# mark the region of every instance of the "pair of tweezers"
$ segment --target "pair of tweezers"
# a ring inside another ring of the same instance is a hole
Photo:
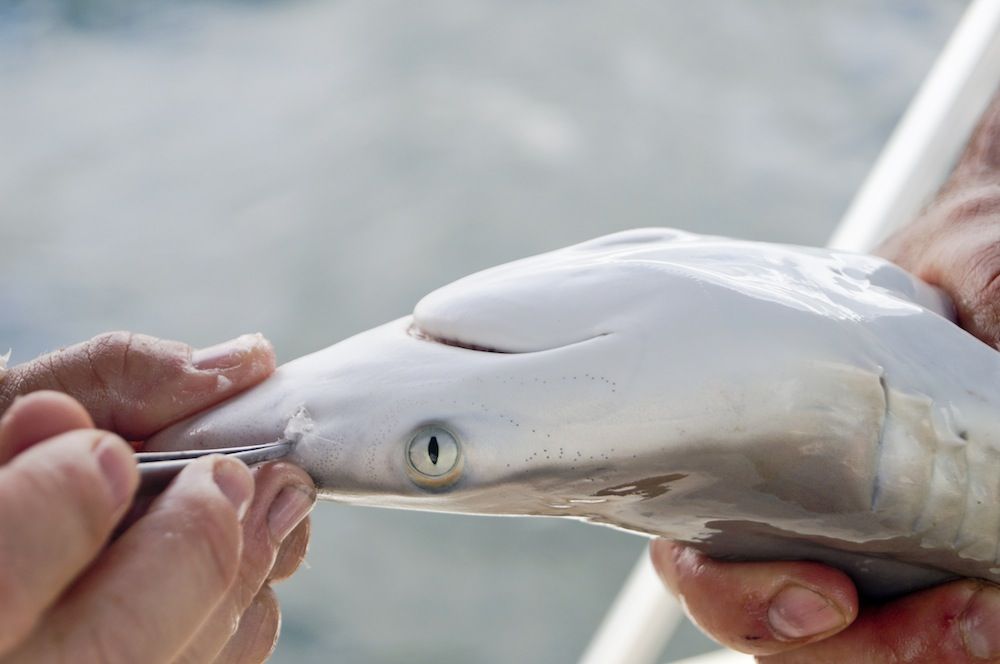
[[[292,447],[292,441],[281,440],[270,443],[238,447],[164,452],[140,452],[135,454],[139,466],[140,476],[140,485],[138,493],[145,495],[159,493],[185,467],[193,461],[201,457],[213,454],[220,454],[241,460],[248,465],[255,464],[284,457],[289,453]]]

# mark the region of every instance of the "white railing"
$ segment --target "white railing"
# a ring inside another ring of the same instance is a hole
[[[1000,0],[973,0],[830,239],[828,247],[850,251],[868,251],[892,231],[914,218],[942,184],[1000,82]],[[581,659],[579,664],[654,664],[683,617],[682,610],[662,586],[645,552],[634,568]],[[723,650],[683,660],[674,664],[740,664],[754,661],[750,656]]]
[[[1000,0],[975,0],[969,6],[880,155],[827,244],[831,248],[852,251],[868,251],[888,234],[916,217],[944,181],[1000,82]]]

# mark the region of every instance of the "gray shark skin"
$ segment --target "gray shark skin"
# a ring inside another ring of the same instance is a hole
[[[607,236],[477,273],[435,291],[418,303],[414,313],[284,365],[258,388],[170,428],[148,441],[147,450],[186,449],[262,443],[282,438],[297,441],[292,458],[313,476],[323,498],[372,506],[480,514],[568,517],[692,543],[714,557],[745,560],[804,559],[822,561],[846,571],[869,598],[890,597],[963,575],[999,582],[998,539],[1000,532],[1000,354],[953,324],[948,298],[903,270],[877,257],[696,235],[665,229],[640,229]]]

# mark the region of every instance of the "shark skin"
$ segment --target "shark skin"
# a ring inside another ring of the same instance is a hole
[[[1000,583],[1000,425],[1000,354],[955,325],[950,302],[941,292],[879,257],[698,235],[667,229],[639,229],[610,235],[473,274],[429,294],[408,315],[286,364],[264,383],[213,409],[176,424],[148,441],[147,450],[195,449],[294,440],[292,458],[313,476],[323,499],[383,507],[494,515],[558,516],[684,541],[718,558],[745,560],[810,559],[847,571],[868,598],[887,598],[965,575]]]

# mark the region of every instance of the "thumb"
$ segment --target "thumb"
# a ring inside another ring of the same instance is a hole
[[[125,332],[112,332],[95,337],[89,341],[56,351],[10,369],[0,383],[0,413],[8,408],[15,396],[41,390],[54,390],[68,394],[78,400],[89,413],[98,428],[114,431],[126,439],[141,440],[172,423],[215,404],[261,381],[273,372],[276,360],[270,343],[260,335],[245,335],[210,348],[194,350],[186,344]]]

